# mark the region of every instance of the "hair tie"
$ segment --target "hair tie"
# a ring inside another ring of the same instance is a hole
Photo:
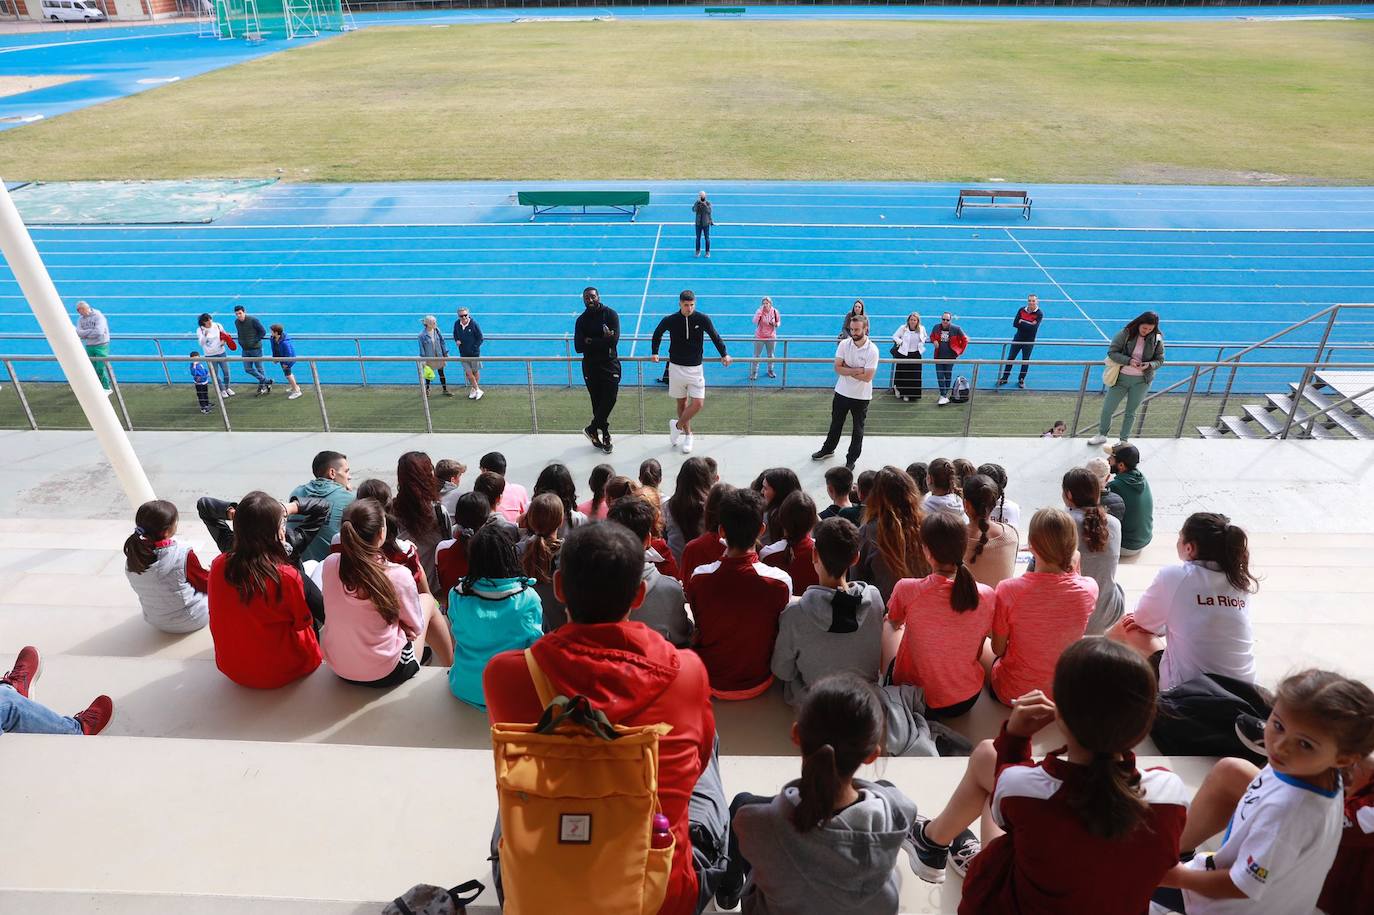
[[[141,537],[145,537],[146,533],[144,528],[140,526],[134,526],[134,535]]]

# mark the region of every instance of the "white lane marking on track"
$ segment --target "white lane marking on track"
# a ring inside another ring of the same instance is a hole
[[[634,332],[635,339],[632,345],[630,356],[634,357],[646,305],[660,241],[663,227],[660,223],[657,231],[648,271],[647,271],[638,315]]]
[[[1008,238],[1015,242],[1032,262],[1055,287],[1080,313],[1098,332],[1106,340],[1110,340],[1103,330],[1039,262],[1015,237],[1009,229],[1004,229]]]

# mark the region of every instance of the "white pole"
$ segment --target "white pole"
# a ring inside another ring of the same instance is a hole
[[[7,190],[0,179],[0,249],[40,324],[86,416],[133,507],[157,498],[125,431],[122,427],[66,312],[57,291]]]

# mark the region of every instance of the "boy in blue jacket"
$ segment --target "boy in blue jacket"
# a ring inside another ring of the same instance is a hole
[[[210,380],[210,373],[208,368],[202,361],[192,361],[190,365],[190,372],[195,386],[201,414],[210,414],[211,406],[208,394],[208,388]],[[191,360],[199,360],[201,354],[197,351],[191,351],[190,356]]]

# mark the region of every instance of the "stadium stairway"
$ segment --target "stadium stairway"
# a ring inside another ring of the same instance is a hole
[[[175,638],[144,625],[123,572],[124,521],[0,519],[0,664],[26,643],[42,647],[46,665],[35,694],[48,705],[69,713],[104,691],[116,700],[116,718],[102,737],[73,745],[70,738],[7,734],[0,742],[8,822],[18,827],[0,867],[0,911],[61,910],[65,912],[326,915],[369,912],[416,881],[452,884],[474,876],[489,883],[487,849],[495,806],[486,718],[451,698],[443,669],[431,669],[383,695],[342,684],[327,668],[286,689],[262,693],[235,687],[215,670],[208,630]],[[1252,539],[1256,567],[1266,574],[1256,608],[1260,675],[1268,682],[1301,664],[1352,656],[1349,645],[1368,644],[1372,623],[1352,633],[1348,608],[1368,605],[1374,581],[1345,572],[1365,567],[1374,534],[1289,534],[1257,530]],[[798,769],[787,735],[790,714],[776,690],[756,701],[717,704],[726,791],[773,792]],[[896,781],[926,811],[939,810],[964,772],[962,759],[882,759],[868,775]],[[958,904],[959,880],[934,888],[916,879],[902,864],[904,913],[951,912]],[[1160,538],[1118,575],[1130,595],[1138,595],[1160,566],[1175,560],[1171,538]],[[994,735],[1004,714],[988,697],[956,726],[973,738]],[[1195,788],[1212,761],[1146,758],[1170,766]],[[1310,599],[1313,576],[1338,578],[1341,592]],[[206,557],[215,554],[203,532],[183,531]],[[474,911],[496,911],[489,890]],[[1039,750],[1054,744],[1053,733],[1040,735]]]

